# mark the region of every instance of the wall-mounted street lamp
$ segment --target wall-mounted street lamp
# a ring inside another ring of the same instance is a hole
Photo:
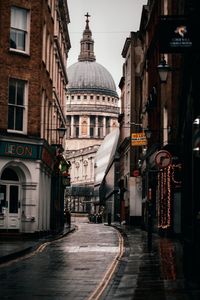
[[[65,132],[66,134],[66,129],[63,123],[62,123],[60,127],[56,129],[58,133],[59,137],[60,138],[64,138]]]
[[[148,128],[144,129],[145,133],[147,139],[150,139],[152,135],[152,131],[147,127]]]
[[[62,138],[63,139],[65,135],[66,131],[66,129],[63,123],[62,123],[60,127],[59,128],[51,129],[47,129],[50,131],[57,131],[58,133],[59,138]]]
[[[164,57],[164,55],[163,55],[159,64],[157,67],[158,72],[161,82],[164,83],[168,80],[167,79],[169,71],[171,71],[171,69],[169,65],[167,63]]]

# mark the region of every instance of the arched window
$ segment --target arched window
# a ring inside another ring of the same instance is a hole
[[[12,181],[19,181],[19,180],[18,176],[14,170],[10,168],[6,168],[3,172],[1,176],[1,180]]]
[[[85,159],[83,163],[84,169],[83,170],[84,174],[83,175],[85,178],[86,180],[87,175],[88,171],[87,173],[88,169],[88,161],[86,160]]]

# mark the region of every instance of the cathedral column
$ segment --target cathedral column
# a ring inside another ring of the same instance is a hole
[[[90,116],[88,116],[88,127],[87,134],[88,132],[88,137],[92,137],[90,135]]]
[[[78,137],[81,137],[82,135],[82,118],[83,117],[79,116],[79,133]]]
[[[71,126],[70,124],[71,128],[71,136],[73,139],[74,135],[74,116],[71,116]]]
[[[95,138],[99,137],[98,136],[98,116],[96,116],[95,119]]]
[[[106,135],[106,117],[103,117],[103,137],[107,136]]]

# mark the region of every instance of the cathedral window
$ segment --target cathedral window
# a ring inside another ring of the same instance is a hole
[[[76,138],[80,137],[79,136],[79,127],[75,127],[75,130]]]
[[[90,137],[94,137],[94,128],[92,127],[90,127]]]
[[[86,136],[87,134],[87,125],[88,125],[86,120],[85,119],[82,123],[82,125],[81,132],[83,136]]]

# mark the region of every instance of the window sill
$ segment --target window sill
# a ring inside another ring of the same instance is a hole
[[[10,48],[9,51],[9,53],[16,55],[18,55],[26,57],[30,57],[30,54],[26,52],[25,52],[15,49]]]
[[[7,132],[11,134],[22,135],[27,135],[27,132],[14,130],[10,129],[7,129]]]

